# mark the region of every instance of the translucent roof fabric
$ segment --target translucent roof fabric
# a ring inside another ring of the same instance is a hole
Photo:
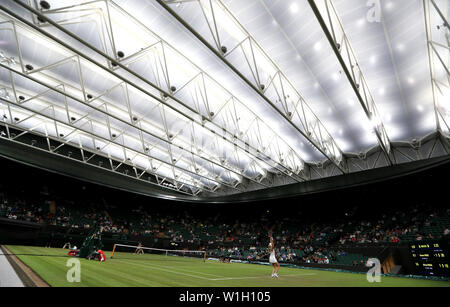
[[[139,0],[75,1],[53,0],[32,2],[8,0],[1,3],[0,14],[0,105],[4,125],[51,138],[135,168],[137,174],[146,172],[155,176],[157,185],[192,195],[233,194],[311,180],[316,167],[330,166],[321,176],[330,176],[352,172],[348,159],[354,155],[364,156],[371,150],[381,150],[387,166],[399,163],[395,150],[395,143],[413,143],[433,133],[449,136],[450,98],[450,29],[448,25],[450,4],[443,0],[375,0],[371,1],[349,0]]]

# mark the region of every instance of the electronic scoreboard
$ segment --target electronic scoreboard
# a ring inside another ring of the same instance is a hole
[[[410,244],[410,251],[412,259],[414,263],[415,269],[416,274],[420,275],[433,276],[437,276],[450,277],[449,256],[449,246],[448,241],[433,241],[429,242],[417,242],[413,244]]]

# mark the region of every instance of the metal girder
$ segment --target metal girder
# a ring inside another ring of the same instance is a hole
[[[118,114],[120,110],[124,116],[129,118],[130,114],[123,110],[116,104],[108,100],[105,93],[91,98],[88,102],[80,97],[86,96],[85,90],[77,89],[63,78],[53,78],[49,69],[58,67],[58,65],[43,66],[30,72],[23,72],[27,64],[23,61],[23,55],[19,52],[19,60],[6,56],[4,52],[0,53],[0,67],[10,72],[9,84],[3,84],[2,96],[7,97],[16,102],[20,102],[20,106],[28,105],[38,113],[43,103],[54,109],[58,109],[58,114],[65,125],[77,128],[89,123],[92,130],[92,123],[95,122],[95,127],[103,127],[102,130],[107,132],[107,140],[103,143],[105,148],[108,144],[114,143],[126,149],[144,156],[148,156],[150,165],[154,164],[156,160],[172,168],[173,177],[181,176],[180,172],[192,173],[199,178],[203,178],[210,182],[215,182],[236,189],[235,184],[229,183],[223,180],[217,180],[217,174],[213,174],[210,170],[215,168],[223,169],[222,174],[229,171],[228,177],[234,172],[205,157],[194,152],[194,148],[188,149],[190,145],[182,144],[186,149],[179,148],[180,143],[170,142],[155,131],[164,131],[163,127],[159,127],[145,122],[145,116],[139,118],[126,120]],[[5,23],[0,23],[0,31],[9,31],[13,34],[14,40],[18,43],[17,27],[12,20],[9,28],[5,27]],[[130,97],[130,90],[122,83],[118,83],[105,92],[118,88],[124,91],[124,97]],[[165,152],[165,160],[155,158],[151,155],[155,151]],[[81,61],[76,56],[72,59],[77,70],[81,71]],[[18,89],[17,80],[15,83],[12,77],[13,74],[21,77],[22,88]],[[63,98],[60,102],[53,101],[49,91]],[[159,103],[150,110],[158,113],[164,111]],[[84,114],[80,109],[75,107],[75,102],[86,107]],[[94,140],[93,147],[98,151],[103,151],[102,146],[97,146]],[[38,84],[41,92],[33,92],[32,88],[36,88]],[[118,128],[116,124],[125,125],[129,129]],[[154,172],[160,168],[152,166]],[[135,144],[132,149],[127,143]],[[83,80],[83,74],[79,74],[80,80]],[[56,137],[60,137],[56,129]],[[39,103],[32,105],[38,99]],[[58,61],[62,64],[67,61]],[[105,120],[100,122],[99,117]],[[195,128],[191,127],[194,133]],[[112,112],[113,107],[116,111]]]
[[[443,139],[447,140],[450,135],[450,27],[449,22],[444,14],[445,10],[450,11],[450,6],[447,0],[446,4],[446,9],[438,4],[443,2],[432,0],[423,0],[424,9],[424,13],[427,37],[428,55],[429,59],[430,73],[432,86],[436,120],[438,129],[446,138]]]
[[[420,138],[416,139],[411,142],[392,142],[392,153],[395,157],[397,164],[407,163],[422,160],[432,159],[438,157],[449,155],[448,145],[446,145],[447,141],[443,139],[442,135],[438,130]],[[386,160],[383,152],[379,146],[373,148],[363,155],[354,154],[348,156],[348,162],[352,172],[359,172],[377,168],[385,167],[389,166]]]
[[[218,57],[248,85],[270,105],[278,114],[310,142],[321,154],[338,167],[341,172],[347,173],[348,171],[343,153],[333,138],[300,94],[284,74],[249,33],[239,22],[220,0],[198,0],[194,1],[184,0],[157,0],[157,2],[173,16]],[[208,37],[203,36],[170,7],[170,3],[178,5],[184,3],[197,4],[202,15],[203,24],[209,29]],[[221,43],[226,39],[233,46],[226,46]],[[216,15],[220,14],[219,21]]]
[[[160,37],[113,2],[108,0],[86,2],[90,5],[105,4],[106,8],[100,10],[101,16],[105,21],[97,30],[98,32],[109,33],[103,43],[106,47],[102,50],[97,49],[74,33],[67,31],[59,25],[59,21],[46,20],[52,25],[90,48],[107,59],[110,69],[128,72],[140,80],[158,90],[157,94],[161,96],[161,103],[166,104],[168,100],[178,103],[185,111],[198,115],[196,122],[217,134],[233,146],[238,147],[241,152],[245,152],[253,157],[253,163],[270,167],[298,182],[307,179],[307,175],[303,174],[304,161],[267,125],[240,101],[208,75]],[[115,11],[128,21],[132,22],[142,34],[153,39],[152,43],[140,49],[123,59],[117,56],[117,39],[114,35],[114,30],[111,14]],[[174,66],[170,67],[170,52],[178,57],[193,67],[197,73],[178,82],[179,88],[174,90],[170,80],[178,75],[180,67]],[[150,67],[153,76],[144,75],[131,66],[131,62],[136,63],[137,57],[141,60],[140,64],[149,64],[146,54],[156,48],[160,48],[155,61],[158,65]],[[220,90],[222,95],[229,98],[221,104],[216,106],[216,110],[212,110],[210,106],[211,100],[207,97],[214,96],[211,92],[212,86]],[[45,19],[47,15],[59,14],[68,9],[73,13],[77,13],[77,8],[85,4],[81,4],[45,11],[41,18]],[[246,122],[252,125],[238,124],[243,113],[247,116]],[[18,3],[37,14],[41,13],[23,4]],[[263,142],[268,138],[272,142]],[[187,89],[190,97],[186,98]],[[235,113],[239,107],[240,114]],[[67,21],[61,20],[63,24]]]
[[[125,137],[130,137],[125,132],[113,140],[95,133],[94,128],[105,124],[85,116],[78,125],[69,125],[69,121],[64,118],[65,109],[61,106],[48,101],[48,96],[53,90],[48,88],[45,92],[33,95],[28,91],[17,86],[17,78],[22,77],[28,77],[0,63],[0,74],[6,71],[10,78],[10,84],[4,84],[4,81],[0,82],[0,107],[2,118],[1,122],[7,127],[19,128],[25,132],[15,136],[7,135],[12,141],[26,133],[43,136],[47,139],[49,150],[54,152],[66,145],[76,146],[82,151],[95,152],[88,158],[82,160],[88,163],[95,155],[106,157],[113,166],[113,161],[118,161],[118,165],[112,167],[113,172],[123,164],[133,167],[139,180],[146,172],[156,177],[158,184],[166,186],[165,182],[172,184],[174,189],[179,190],[185,185],[192,187],[195,195],[197,190],[206,191],[213,193],[216,187],[197,183],[203,179],[209,182],[218,182],[213,178],[202,175],[178,165],[171,164],[158,157],[153,156],[150,149],[146,154],[128,146],[123,141]],[[174,177],[162,176],[159,171],[164,168],[170,168],[174,172]],[[58,146],[51,148],[50,139],[60,142]],[[27,99],[23,100],[18,97],[29,94]],[[143,164],[144,159],[147,163],[147,167]]]
[[[211,202],[231,202],[235,203],[242,202],[252,202],[282,199],[304,195],[308,195],[353,187],[362,186],[382,182],[391,179],[423,173],[423,171],[441,167],[448,167],[450,162],[450,156],[444,155],[445,156],[434,157],[409,162],[403,161],[395,165],[369,169],[362,172],[353,172],[345,175],[330,177],[324,179],[307,181],[302,183],[284,186],[277,188],[267,189],[262,191],[243,193],[245,194],[237,194],[226,197],[216,197]],[[393,152],[397,151],[394,141],[392,144]],[[385,156],[380,149],[382,159]],[[434,140],[429,142],[434,143]]]
[[[131,176],[136,179],[146,182],[152,185],[156,185],[185,194],[197,196],[199,192],[204,191],[215,195],[215,191],[196,186],[187,180],[181,178],[176,181],[168,177],[164,177],[149,169],[144,169],[137,166],[132,161],[136,156],[127,161],[101,151],[93,152],[92,148],[83,146],[83,143],[87,138],[94,142],[100,138],[91,135],[87,132],[80,129],[74,129],[71,131],[60,123],[50,118],[34,112],[30,112],[25,108],[18,107],[10,101],[0,97],[0,108],[3,116],[0,125],[6,127],[6,133],[2,133],[2,137],[14,142],[28,134],[34,138],[38,137],[45,138],[47,147],[46,150],[48,153],[61,155],[57,152],[67,145],[80,149],[82,159],[77,160],[87,164],[95,157],[101,157],[105,159],[109,162],[110,166],[107,170],[123,175]],[[25,115],[25,118],[16,123],[8,117],[4,117],[6,108],[8,113]],[[70,131],[66,139],[54,133],[54,127],[65,128],[65,131]],[[38,122],[28,128],[23,125],[33,121]],[[72,159],[72,153],[70,150],[66,159]],[[130,167],[121,172],[120,170],[121,166],[126,166]],[[22,131],[18,134],[11,132],[13,130]],[[36,146],[32,142],[30,146]],[[133,170],[129,174],[129,169]],[[104,167],[99,164],[98,167]]]
[[[273,167],[273,161],[270,161],[266,155],[262,153],[258,150],[256,150],[259,155],[259,156],[250,163],[242,170],[241,169],[240,175],[242,175],[252,181],[259,184],[265,186],[269,186],[264,184],[263,185],[262,181],[264,178],[264,176],[259,176],[263,178],[249,178],[242,173],[244,172],[251,168],[255,169],[259,167],[258,163],[254,162],[257,160],[260,163],[265,163]],[[158,89],[158,94],[162,95],[164,97],[158,97],[150,96],[154,99],[158,101],[163,105],[168,107],[169,109],[172,106],[168,105],[167,100],[171,99],[173,94],[167,93],[165,91]],[[226,139],[229,145],[230,143],[234,146],[236,159],[235,160],[239,159],[239,156],[244,152],[247,152],[250,156],[252,153],[250,152],[254,150],[254,148],[251,148],[245,147],[245,151],[242,147],[238,146],[236,146],[236,140],[232,141],[231,143],[229,139]],[[293,170],[285,171],[290,168],[285,166],[287,163],[282,164],[282,160],[279,164],[275,164],[275,168],[283,170],[281,172],[281,173],[288,174],[293,177],[298,174],[293,172],[295,171],[299,174],[301,170]],[[199,121],[192,120],[191,122],[192,126],[196,128],[198,130],[196,131],[201,130],[200,125],[203,130],[207,130],[208,128],[205,129],[204,127],[207,126],[207,122],[203,117],[201,123],[199,123]],[[116,66],[125,69],[128,68],[121,64],[119,59],[115,59],[111,60],[112,59],[108,58],[109,64],[114,64],[111,66]],[[218,136],[215,132],[213,137],[212,138],[217,145],[225,137],[221,136]],[[176,142],[178,140],[176,136],[171,138],[169,133],[171,132],[167,131],[169,135],[167,136],[166,141],[172,143]],[[145,94],[150,94],[145,91],[144,89],[144,91],[138,86],[134,86],[133,84],[125,83],[128,85]],[[268,147],[273,146],[274,143],[279,142],[279,140],[276,135],[273,134],[273,139],[274,137],[275,141],[276,142],[270,141]],[[230,99],[226,104],[226,106],[234,106],[234,107],[239,104],[232,104],[234,103],[233,99]],[[260,120],[256,118],[255,119],[252,123],[255,124],[252,126],[256,127],[261,124]],[[260,142],[264,145],[264,141],[268,139],[267,138],[263,138],[261,134],[258,134]],[[22,22],[24,22],[30,26],[30,23],[25,20],[24,21],[22,17]],[[299,159],[298,155],[297,157],[287,157],[295,160],[295,158]],[[111,72],[111,74],[117,77],[117,73]],[[290,163],[292,163],[299,162],[304,163],[300,160],[298,160]],[[142,55],[144,52],[141,50],[138,55]],[[228,161],[224,160],[226,161],[220,161],[221,163],[220,164],[226,163]],[[200,74],[201,78],[206,76],[204,74]],[[187,86],[186,85],[181,87],[179,91],[183,88]],[[275,150],[278,147],[278,151],[280,151],[278,146],[275,146]],[[299,181],[303,179],[297,178],[295,178],[298,179],[295,181]],[[123,82],[129,81],[127,79],[123,80],[122,78]],[[225,106],[223,106],[221,110],[225,110]],[[247,145],[249,143],[241,141],[243,143]],[[84,55],[77,54],[83,58]],[[129,112],[129,116],[131,117],[133,115]],[[45,34],[41,32],[43,34],[52,37],[51,35]],[[130,60],[130,57],[127,57],[127,60]],[[98,66],[95,62],[96,61],[91,61]],[[164,113],[164,109],[161,105],[161,108],[163,108],[163,112],[161,113]],[[45,17],[39,16],[41,17],[39,18],[47,18]],[[205,86],[203,83],[203,91]],[[284,168],[280,167],[281,164]],[[20,16],[15,17],[19,17],[19,21],[20,20]],[[89,61],[89,57],[86,59]],[[225,111],[221,113],[225,114]],[[209,117],[212,117],[211,113]],[[236,172],[236,169],[232,171]],[[102,65],[99,66],[104,68]],[[248,127],[247,131],[250,130]],[[211,130],[211,131],[216,132],[216,131]],[[266,152],[268,151],[266,147]],[[229,132],[226,133],[230,134]],[[50,23],[52,23],[51,20]],[[284,145],[286,145],[285,142]],[[8,12],[11,13],[13,12]],[[190,119],[192,118],[187,118]]]
[[[217,107],[216,114],[208,106],[209,90],[212,84],[221,87],[213,79],[196,67],[198,74],[176,85],[181,87],[174,92],[169,81],[171,72],[168,68],[168,59],[167,52],[177,52],[173,48],[152,32],[111,1],[92,1],[91,3],[104,3],[110,8],[102,12],[102,16],[109,21],[104,25],[112,25],[110,13],[115,9],[138,25],[146,32],[157,38],[157,42],[150,47],[155,48],[160,47],[161,51],[157,62],[162,63],[159,68],[153,66],[153,72],[159,73],[164,76],[165,84],[159,80],[154,80],[163,99],[163,104],[170,99],[180,104],[191,112],[196,112],[202,118],[198,123],[225,138],[231,144],[246,152],[254,157],[253,163],[269,166],[297,181],[307,178],[301,172],[304,163],[287,144],[283,141],[266,125],[239,101],[223,88],[221,88],[229,99],[222,105]],[[236,105],[240,106],[241,112],[253,117],[247,121],[253,124],[238,132],[238,125],[230,125],[226,126],[227,122],[225,116],[231,114],[234,120],[229,122],[237,123],[240,115],[233,114]],[[106,57],[118,66],[128,72],[135,72],[127,62],[133,57],[141,57],[152,48],[143,48],[122,61],[115,56],[112,60],[100,50],[94,50]],[[197,86],[196,95],[200,92],[204,94],[201,99],[205,107],[201,109],[199,107],[200,103],[194,101],[186,104],[186,97],[183,97],[182,91],[190,87],[191,91],[193,86]],[[267,135],[268,130],[274,141],[268,144],[260,141]],[[148,82],[149,78],[136,74],[132,74],[155,88],[155,85]],[[274,156],[279,149],[280,145],[284,147],[282,151],[287,157]],[[111,44],[111,50],[116,50],[114,38],[103,44]],[[113,31],[111,27],[109,36],[113,37]],[[206,88],[205,78],[209,82]],[[46,14],[50,14],[54,11],[47,11]],[[261,125],[265,132],[261,133]],[[108,33],[108,28],[102,30]],[[57,9],[58,13],[64,9]],[[198,85],[199,80],[204,83]],[[176,75],[172,72],[172,78]]]
[[[372,125],[379,144],[387,159],[390,165],[395,164],[395,158],[391,153],[391,144],[375,102],[360,66],[338,14],[331,0],[322,0],[316,1],[312,0],[308,0],[309,4],[313,11],[334,52],[354,91],[369,121]]]

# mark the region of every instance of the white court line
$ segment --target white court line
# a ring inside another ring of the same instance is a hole
[[[308,273],[304,274],[296,274],[282,275],[282,277],[292,277],[305,276],[318,275],[315,273]]]
[[[231,277],[211,278],[207,278],[202,276],[198,276],[181,272],[175,271],[174,270],[162,269],[161,266],[153,265],[155,264],[149,265],[143,265],[132,262],[125,261],[123,260],[118,260],[120,261],[128,263],[132,265],[142,266],[143,267],[147,267],[149,266],[153,268],[171,273],[179,274],[201,279],[213,281],[226,280],[239,279],[243,279],[260,278],[265,276],[243,277]],[[214,276],[219,277],[221,276],[217,275],[207,274]],[[203,274],[204,273],[196,272],[197,273]],[[190,272],[192,271],[187,271]]]
[[[198,274],[202,275],[206,275],[216,277],[224,277],[219,275],[214,274],[199,272],[195,272]],[[154,266],[166,268],[168,268],[167,266],[154,264],[153,263],[150,265]],[[192,273],[192,271],[186,270],[187,269],[177,268],[177,270]],[[116,261],[124,261],[126,260],[120,259],[113,259]],[[130,258],[129,260],[131,260]],[[128,261],[127,263],[129,263]]]
[[[117,260],[119,261],[127,263],[133,265],[144,267],[151,267],[151,268],[171,273],[197,278],[205,280],[215,281],[228,280],[249,279],[253,279],[257,278],[266,277],[267,275],[256,276],[250,277],[229,277],[211,278],[190,274],[185,273],[177,271],[167,269],[167,267],[153,264],[150,264],[144,265],[136,263],[123,260]],[[286,275],[282,275],[282,277],[305,276],[312,275],[316,275],[316,273],[305,273],[307,274]],[[219,277],[218,275],[209,274],[207,273],[196,272],[194,273],[208,275]],[[183,270],[191,273],[193,272],[186,270],[185,270]]]
[[[224,277],[219,275],[207,273],[201,272],[194,272],[201,275],[206,275],[214,277]],[[177,268],[178,271],[183,271],[191,273],[193,272],[190,270],[185,269],[181,268]],[[152,263],[151,265],[159,267],[168,268],[172,268],[167,266],[154,264]],[[120,262],[120,259],[119,260]]]
[[[214,274],[207,273],[201,272],[195,272],[198,274],[202,275],[206,275],[216,277],[222,277],[222,276]],[[167,268],[172,268],[170,267],[161,265],[153,264],[154,263],[150,264],[153,266]],[[192,271],[185,269],[181,268],[177,268],[177,270],[192,273]],[[125,260],[117,259],[120,261],[124,261]],[[128,261],[127,263],[129,263]]]
[[[161,268],[160,266],[152,265],[143,265],[132,262],[125,261],[123,260],[119,260],[119,261],[127,263],[131,265],[134,265],[144,267],[151,267],[151,268],[176,274],[183,275],[196,278],[207,280],[213,280],[210,278],[206,278],[206,277],[189,274],[188,274],[181,272],[165,269]]]
[[[216,277],[222,277],[222,276],[214,274],[201,272],[195,272],[198,274],[211,276]],[[177,268],[177,270],[185,271],[188,272],[192,273],[192,271],[185,269],[181,268]],[[166,267],[167,269],[167,266],[160,266],[162,267]],[[153,265],[155,265],[154,263]],[[158,266],[157,264],[156,266]]]
[[[250,279],[255,278],[268,277],[268,275],[260,275],[262,276],[246,277],[232,277],[224,278],[210,279],[214,281],[222,280],[226,280],[243,279]],[[316,275],[316,273],[309,273],[307,274],[300,274],[292,275],[294,274],[286,275],[282,275],[279,277],[294,277],[303,276]]]
[[[212,281],[230,280],[245,279],[252,279],[264,277],[267,277],[267,275],[260,275],[262,276],[246,277],[226,277],[222,278],[210,279]]]

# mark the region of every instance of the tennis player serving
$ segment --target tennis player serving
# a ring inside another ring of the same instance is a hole
[[[269,235],[270,239],[269,248],[270,255],[269,260],[269,262],[273,265],[272,278],[278,278],[278,273],[280,266],[280,265],[277,260],[275,254],[275,249],[273,237],[270,233]]]

